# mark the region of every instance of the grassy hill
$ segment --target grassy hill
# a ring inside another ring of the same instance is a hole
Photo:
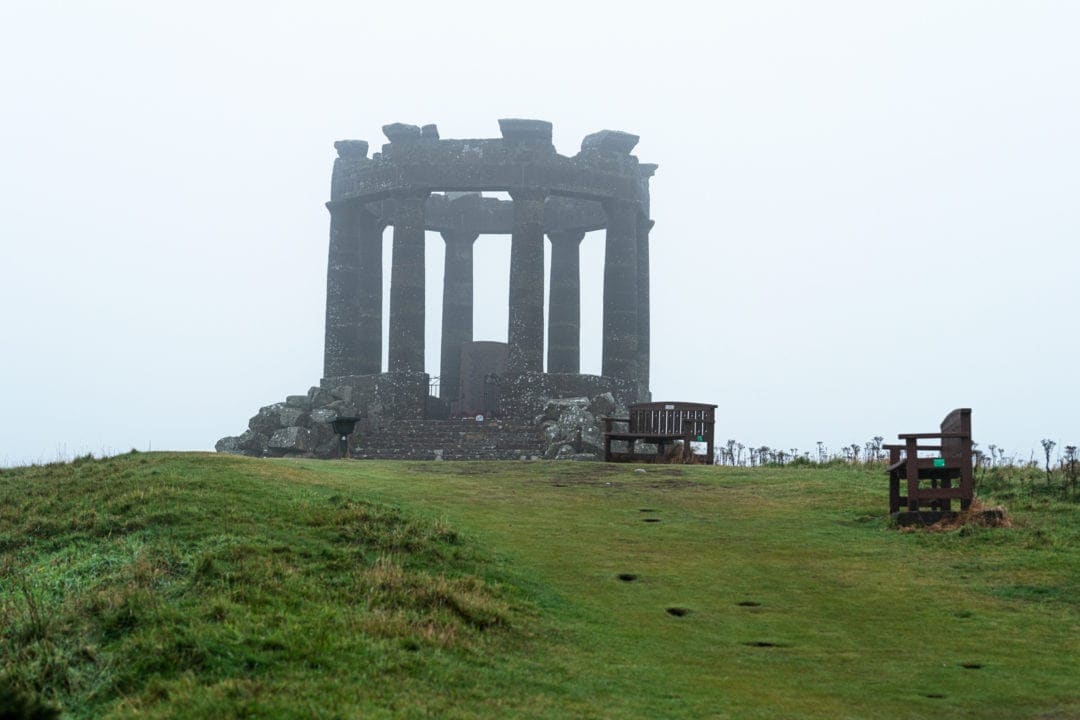
[[[881,470],[842,466],[774,468],[648,467],[539,462],[437,463],[270,461],[198,454],[134,454],[105,459],[0,471],[0,698],[39,699],[71,718],[419,717],[774,718],[1080,718],[1080,508],[1043,497],[1010,497],[1011,529],[963,528],[943,533],[898,532],[884,522],[885,482]]]

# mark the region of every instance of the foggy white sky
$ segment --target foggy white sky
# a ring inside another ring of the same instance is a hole
[[[717,402],[719,435],[754,445],[809,449],[820,440],[832,447],[933,427],[950,408],[971,406],[976,440],[1026,455],[1044,437],[1080,445],[1076,377],[1080,202],[1080,4],[1069,2],[737,2],[173,3],[7,0],[0,4],[0,258],[0,398],[0,465],[56,459],[57,454],[147,449],[209,449],[223,435],[240,433],[257,408],[317,384],[321,372],[330,172],[337,138],[367,139],[377,151],[386,122],[437,123],[443,137],[498,137],[498,117],[550,119],[558,151],[573,155],[585,134],[605,128],[639,133],[638,158],[661,165],[653,181],[653,397]],[[508,238],[486,235],[477,245],[476,337],[506,340]],[[583,244],[583,370],[598,372],[602,238],[592,233]],[[427,365],[437,375],[443,241],[429,234]]]

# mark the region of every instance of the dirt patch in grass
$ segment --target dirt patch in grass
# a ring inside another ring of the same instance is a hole
[[[635,582],[638,578],[637,574],[630,573],[621,573],[616,576],[620,581],[627,582]]]
[[[758,648],[785,648],[790,646],[788,644],[771,642],[772,641],[751,641],[742,643],[744,646]]]
[[[691,612],[688,608],[675,606],[666,608],[666,613],[674,617],[683,617],[687,615]]]

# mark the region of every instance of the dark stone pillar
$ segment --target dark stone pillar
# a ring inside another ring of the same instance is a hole
[[[551,243],[551,255],[549,297],[547,373],[580,373],[580,243],[585,235],[584,231],[563,231],[547,233]]]
[[[429,193],[425,191],[404,194],[396,198],[392,253],[389,342],[389,372],[424,372],[425,290],[425,229],[424,204]]]
[[[638,384],[638,277],[637,256],[638,238],[636,228],[638,211],[636,203],[625,201],[607,201],[604,205],[607,222],[604,269],[602,374],[631,386]]]
[[[386,223],[368,212],[361,219],[360,244],[358,341],[358,375],[380,374],[382,365],[383,277],[383,233]]]
[[[640,214],[637,221],[637,317],[638,369],[640,380],[640,394],[644,400],[649,393],[650,379],[650,285],[649,234],[655,222]]]
[[[463,343],[473,341],[473,247],[480,233],[464,231],[445,231],[441,233],[445,243],[445,253],[443,293],[440,377],[440,392],[442,399],[454,404],[459,401],[461,368],[461,348]]]
[[[346,205],[330,205],[331,223],[327,278],[326,316],[324,354],[324,377],[379,373],[381,360],[381,236],[384,225],[377,216],[361,207]]]
[[[514,220],[511,249],[509,288],[508,353],[508,374],[543,372],[543,349],[544,241],[543,220],[545,192],[537,190],[515,190],[510,192],[513,199]]]

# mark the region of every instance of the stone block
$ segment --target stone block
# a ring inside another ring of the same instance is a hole
[[[270,435],[282,426],[280,419],[280,413],[283,408],[283,404],[278,403],[273,405],[261,407],[256,416],[250,419],[248,426],[250,430],[259,433],[266,435]]]
[[[599,417],[612,416],[616,406],[614,396],[609,391],[596,396],[591,401],[588,407],[588,411],[594,416]]]
[[[279,423],[281,427],[299,426],[303,426],[307,424],[309,420],[309,416],[307,412],[298,408],[285,406],[279,412]]]
[[[311,451],[314,447],[312,432],[305,428],[293,426],[284,428],[274,433],[267,444],[268,449],[289,453],[306,453]]]
[[[384,125],[382,129],[384,134],[391,143],[406,142],[410,142],[422,138],[422,131],[420,127],[415,125],[400,123],[391,123],[393,124]]]
[[[215,451],[220,453],[233,454],[243,454],[243,450],[240,446],[240,438],[237,436],[229,436],[219,439],[215,445]]]
[[[334,147],[338,154],[338,157],[345,159],[358,159],[367,157],[369,146],[368,142],[360,140],[339,140],[334,143]]]
[[[603,130],[589,135],[583,139],[581,146],[582,151],[593,150],[628,155],[638,143],[639,136],[621,131]]]
[[[308,395],[312,408],[322,408],[327,406],[337,398],[328,390],[318,387],[314,387],[309,390]]]
[[[285,403],[287,407],[300,409],[306,411],[311,409],[311,401],[307,395],[291,395],[286,398]]]
[[[322,408],[312,411],[310,417],[313,425],[327,425],[333,422],[339,415],[334,409],[326,408]]]
[[[505,140],[513,142],[521,142],[541,144],[545,143],[550,144],[552,140],[552,123],[540,120],[508,118],[510,119],[499,119],[498,123],[502,135]]]
[[[330,392],[333,397],[346,403],[352,403],[354,392],[352,385],[343,384],[331,388]]]
[[[267,435],[249,430],[241,434],[238,439],[240,448],[242,449],[245,455],[256,456],[262,456],[265,452],[269,438]]]

